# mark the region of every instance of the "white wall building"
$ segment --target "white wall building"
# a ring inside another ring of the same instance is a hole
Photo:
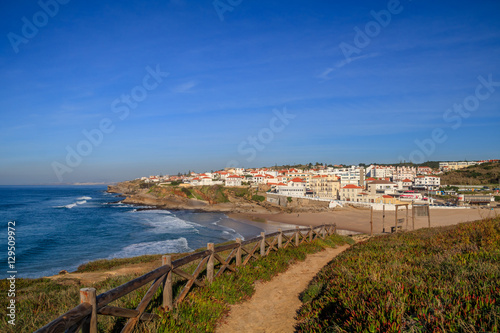
[[[417,176],[414,181],[414,187],[417,188],[424,188],[427,190],[435,190],[439,189],[440,185],[440,177],[434,176]]]
[[[226,177],[225,182],[225,186],[241,186],[242,184],[242,177],[236,175],[233,175]]]

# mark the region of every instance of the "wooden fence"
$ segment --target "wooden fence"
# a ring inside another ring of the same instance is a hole
[[[158,289],[163,285],[162,300],[164,310],[170,310],[183,301],[193,285],[203,286],[223,274],[225,270],[236,271],[237,267],[246,265],[250,260],[267,256],[270,252],[291,246],[297,247],[304,243],[312,242],[316,238],[324,238],[336,232],[336,224],[305,228],[299,228],[267,234],[262,232],[260,236],[247,240],[236,239],[235,243],[214,247],[214,243],[209,243],[206,250],[172,261],[171,256],[162,256],[162,266],[152,271],[113,289],[96,296],[96,290],[92,288],[84,288],[80,290],[80,304],[38,330],[35,333],[76,332],[81,329],[83,333],[96,333],[98,315],[114,316],[128,319],[121,332],[132,332],[139,321],[155,320],[157,315],[145,312]],[[148,284],[152,283],[135,310],[107,305],[112,302]],[[175,299],[173,292],[172,274],[176,274],[187,281]],[[191,274],[180,268],[200,259],[195,271]],[[229,251],[229,255],[224,258],[221,253]],[[218,271],[214,272],[217,265]],[[219,263],[215,266],[215,260]]]

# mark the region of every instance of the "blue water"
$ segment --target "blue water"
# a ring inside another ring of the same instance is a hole
[[[34,278],[56,274],[61,270],[74,271],[80,265],[91,260],[129,257],[147,254],[155,254],[191,251],[204,246],[209,242],[219,243],[237,238],[252,237],[259,234],[262,229],[242,224],[220,213],[202,213],[189,211],[143,210],[138,207],[120,203],[117,195],[105,192],[106,186],[0,186],[0,219],[4,228],[2,240],[4,250],[0,252],[1,278],[7,278],[7,225],[9,221],[16,221],[16,263],[17,277],[25,277]]]

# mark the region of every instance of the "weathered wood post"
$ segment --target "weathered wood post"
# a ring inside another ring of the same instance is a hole
[[[397,232],[397,221],[398,223],[397,219],[398,221],[397,217],[398,211],[398,207],[399,206],[395,205],[395,232]]]
[[[385,203],[383,206],[383,233],[385,233]]]
[[[282,248],[282,237],[283,237],[282,233],[282,229],[280,228],[277,230],[279,231],[278,238],[278,249],[281,248]]]
[[[322,239],[325,239],[326,237],[326,226],[324,225],[321,230],[322,234]]]
[[[412,230],[415,230],[415,210],[414,201],[412,201]]]
[[[431,224],[430,211],[430,202],[428,202],[427,207],[428,224],[428,228],[431,228]]]
[[[297,248],[299,245],[299,235],[300,229],[299,231],[299,226],[296,226],[295,240],[295,244]]]
[[[374,235],[373,234],[373,206],[370,206],[370,228],[371,226],[370,236]]]
[[[80,303],[88,303],[92,306],[90,318],[90,321],[86,320],[85,321],[82,327],[82,333],[97,333],[97,309],[96,292],[96,288],[81,288],[80,291]]]
[[[173,309],[173,302],[172,281],[172,259],[171,255],[163,255],[162,258],[162,265],[170,265],[171,269],[166,275],[163,285],[163,304],[162,304],[164,309]]]
[[[212,252],[211,253],[209,259],[207,263],[207,279],[209,283],[212,283],[213,282],[214,274],[214,243],[208,243],[207,245],[207,249]]]
[[[241,247],[242,246],[241,244],[242,240],[240,238],[236,238],[236,242],[239,245],[236,252],[236,266],[241,266],[241,256],[242,252]]]
[[[406,230],[408,230],[409,216],[408,204],[406,204],[405,208],[406,206]]]
[[[260,252],[261,256],[265,256],[265,232],[261,232],[261,235],[262,239],[260,245]]]
[[[309,242],[312,242],[313,238],[313,228],[314,227],[310,226],[309,235]]]

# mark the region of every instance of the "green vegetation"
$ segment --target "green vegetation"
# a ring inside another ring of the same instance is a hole
[[[220,203],[229,202],[229,200],[227,196],[224,192],[224,187],[221,185],[216,185],[212,186],[202,186],[198,188],[195,189],[199,191],[200,191],[203,196],[204,196],[206,201],[208,201],[212,203]]]
[[[305,303],[298,314],[299,324],[297,328],[302,332],[320,331],[341,332],[498,332],[500,324],[500,218],[461,224],[452,227],[418,230],[414,232],[375,237],[364,243],[357,244],[342,254],[319,273],[301,297]]]
[[[248,197],[250,193],[248,188],[230,187],[229,187],[225,189],[234,195],[234,196],[242,198],[247,197]]]
[[[287,200],[290,204],[292,201],[292,197],[287,197]]]
[[[333,247],[345,243],[347,238],[335,235],[323,240],[316,240],[309,244],[302,245],[298,248],[289,247],[278,252],[272,252],[267,256],[238,269],[236,273],[225,274],[216,280],[210,286],[194,289],[180,306],[171,312],[158,312],[162,317],[159,322],[141,325],[138,330],[142,332],[213,332],[218,323],[229,310],[229,305],[238,303],[250,298],[254,291],[254,282],[258,280],[268,281],[277,274],[284,271],[292,264],[299,260],[304,260],[307,254],[317,252],[327,247]]]
[[[253,202],[254,201],[262,202],[266,200],[267,199],[263,196],[259,195],[253,195],[252,198]]]
[[[110,260],[104,259],[93,261],[83,264],[78,267],[76,272],[93,272],[103,270],[107,270],[115,268],[121,266],[142,263],[150,263],[161,259],[161,255],[145,255],[137,257],[129,258],[112,259]]]
[[[441,176],[441,184],[468,185],[480,185],[499,184],[500,180],[500,163],[494,162],[491,162],[478,165],[469,166],[469,167],[457,170],[451,171],[446,173]]]
[[[307,254],[317,252],[326,247],[345,243],[347,238],[334,235],[324,240],[319,239],[309,244],[303,244],[298,248],[290,247],[271,254],[256,261],[252,261],[234,273],[229,272],[216,279],[212,285],[202,288],[195,287],[177,309],[167,313],[161,310],[161,288],[155,295],[146,311],[160,315],[162,319],[149,323],[142,323],[136,328],[135,332],[200,332],[213,331],[215,326],[227,312],[230,304],[237,303],[249,298],[254,292],[253,283],[258,280],[268,280],[298,260],[304,260]],[[100,282],[82,285],[79,281],[69,277],[60,280],[40,279],[16,279],[16,327],[7,324],[8,317],[2,316],[0,320],[0,332],[32,332],[48,323],[79,304],[79,289],[85,287],[95,287],[99,294],[119,286],[141,275],[142,274],[132,274],[111,278]],[[81,266],[78,270],[86,272],[107,269],[127,264],[156,262],[155,268],[161,265],[160,255],[121,259],[116,259],[108,262],[101,260]],[[133,309],[137,307],[150,285],[146,285],[112,303],[113,306]],[[98,316],[98,332],[119,332],[126,321],[121,318],[106,316]],[[173,279],[174,284],[173,289],[175,295],[179,294],[186,281],[174,274]],[[182,269],[192,274],[200,261],[195,261]],[[5,309],[9,300],[6,296],[0,299],[0,306]],[[0,280],[0,288],[8,291],[8,280]],[[175,254],[174,260],[186,254]],[[220,253],[225,258],[229,253]]]

